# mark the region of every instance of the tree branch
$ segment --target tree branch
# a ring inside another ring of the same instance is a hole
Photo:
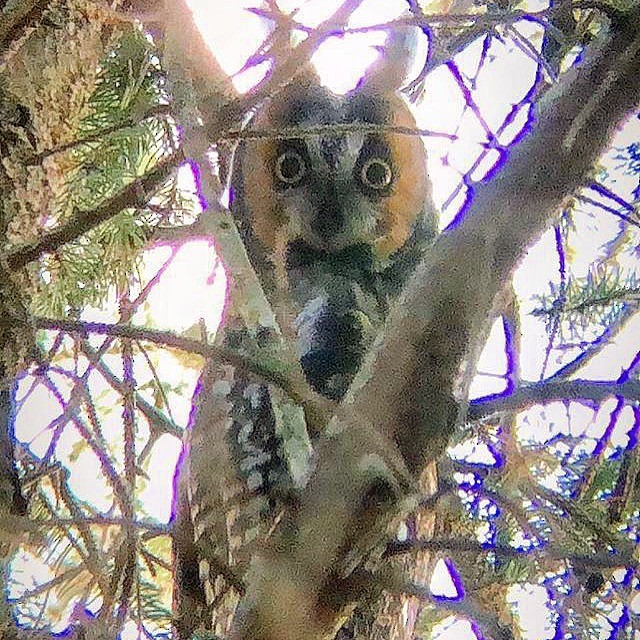
[[[24,33],[27,28],[31,26],[40,19],[43,13],[51,3],[51,0],[25,0],[14,4],[16,5],[4,15],[0,16],[0,55],[10,48],[11,44],[19,39]]]
[[[541,99],[530,135],[513,150],[507,163],[491,181],[477,185],[473,204],[462,219],[441,235],[407,286],[399,304],[391,311],[384,340],[373,350],[329,428],[329,435],[319,444],[316,470],[301,496],[299,508],[289,516],[267,550],[256,555],[249,589],[239,608],[232,636],[235,640],[290,640],[301,637],[320,639],[334,627],[345,603],[358,594],[341,592],[341,578],[379,544],[381,532],[407,496],[425,463],[441,455],[459,417],[454,392],[463,361],[492,315],[493,303],[527,246],[540,235],[566,195],[583,183],[621,120],[640,102],[640,77],[637,60],[640,53],[640,11],[636,6],[624,21],[615,22],[599,47]]]
[[[611,553],[601,552],[590,554],[578,554],[568,549],[564,549],[549,545],[522,549],[505,544],[495,544],[485,545],[473,539],[453,538],[436,538],[428,540],[416,540],[404,542],[392,542],[387,547],[385,555],[390,556],[423,550],[437,551],[470,552],[481,554],[494,553],[499,556],[514,558],[520,558],[529,556],[546,557],[556,560],[568,560],[572,565],[591,568],[610,568],[625,567],[637,569],[638,564],[627,549],[620,553]]]
[[[61,246],[74,240],[85,233],[129,207],[141,207],[146,204],[154,192],[169,176],[183,160],[182,154],[177,153],[162,160],[147,174],[134,180],[118,193],[108,199],[100,206],[90,211],[78,211],[68,220],[53,230],[44,234],[37,241],[13,248],[6,256],[7,265],[13,269],[18,269],[37,259],[45,253],[53,252]]]
[[[621,384],[614,381],[582,380],[554,380],[548,379],[540,382],[523,382],[520,387],[510,394],[497,397],[479,398],[471,401],[468,413],[469,420],[477,420],[499,412],[520,410],[525,409],[535,404],[548,403],[555,401],[587,401],[600,402],[612,396],[620,396],[631,401],[640,401],[640,383],[634,380],[628,380]]]
[[[229,348],[179,336],[170,331],[157,330],[125,324],[113,324],[35,317],[32,324],[37,329],[56,330],[86,336],[91,333],[121,338],[152,342],[209,358],[215,358],[234,365],[240,369],[253,374],[265,381],[282,389],[290,398],[317,417],[326,416],[332,405],[330,402],[318,397],[304,385],[298,384],[296,380],[290,379],[278,364],[273,362],[273,358],[269,359],[271,366],[260,358],[249,358]]]

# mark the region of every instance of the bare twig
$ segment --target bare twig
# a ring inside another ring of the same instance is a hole
[[[140,393],[136,392],[135,397],[135,406],[139,409],[149,422],[151,428],[162,433],[167,433],[177,438],[181,438],[183,432],[170,417],[168,418],[157,408],[146,400]],[[81,340],[80,342],[83,353],[85,354],[96,371],[98,371],[114,390],[121,394],[124,394],[125,388],[123,381],[119,379],[107,365],[104,361],[97,358],[97,351],[91,347],[90,343],[86,340]]]
[[[443,132],[437,132],[427,129],[385,124],[383,125],[356,122],[352,123],[334,123],[330,124],[300,127],[279,127],[275,129],[257,129],[249,128],[241,130],[232,130],[224,132],[216,142],[221,141],[246,140],[300,138],[307,138],[329,134],[364,133],[397,133],[401,135],[444,138],[450,140],[455,140],[459,137],[454,134]]]
[[[209,344],[205,342],[179,336],[172,332],[145,328],[124,324],[115,324],[52,319],[36,317],[33,325],[40,329],[58,330],[86,336],[93,333],[150,342],[201,355],[206,358],[220,359],[257,376],[263,380],[280,388],[293,400],[315,416],[321,416],[320,421],[324,420],[333,407],[332,403],[321,398],[310,392],[306,384],[299,384],[284,373],[264,364],[259,358],[250,359],[226,347]]]
[[[93,527],[118,527],[122,528],[131,527],[154,537],[168,535],[170,534],[170,527],[159,523],[136,520],[129,520],[122,517],[102,515],[88,515],[80,514],[71,518],[60,517],[52,513],[51,517],[40,519],[35,521],[38,526],[57,526],[69,528],[81,525],[85,525]]]
[[[483,544],[474,539],[449,537],[426,540],[422,539],[404,542],[394,541],[388,545],[385,554],[390,556],[424,550],[438,551],[469,552],[485,555],[491,553],[504,557],[513,558],[531,557],[548,558],[555,560],[565,560],[576,566],[595,568],[608,568],[625,567],[637,569],[638,564],[634,559],[632,554],[626,553],[619,554],[602,552],[598,552],[590,554],[578,554],[570,550],[552,545],[537,546],[520,549],[506,544]]]
[[[123,513],[125,520],[133,521],[135,516],[135,500],[137,468],[135,444],[136,440],[135,415],[135,380],[133,371],[134,361],[132,344],[130,340],[122,340],[123,381],[126,389],[123,398],[123,416],[124,473],[129,500]],[[133,591],[136,575],[137,551],[137,529],[128,526],[124,528],[126,556],[122,575],[120,583],[121,587],[117,617],[120,622],[124,622],[129,610],[129,602]],[[126,309],[128,305],[127,300],[121,300],[121,308]]]
[[[107,445],[102,437],[98,419],[88,391],[82,381],[75,379],[71,400],[65,409],[62,422],[63,426],[70,418],[79,432],[100,463],[103,473],[110,483],[119,502],[120,508],[123,509],[128,500],[126,489],[119,475],[109,454]],[[78,407],[81,398],[84,402],[88,417],[93,426],[93,433],[78,414]],[[47,388],[52,389],[56,387],[55,383],[48,376],[44,376],[44,383]],[[69,406],[74,406],[71,410],[67,410]],[[75,397],[79,398],[77,405]]]

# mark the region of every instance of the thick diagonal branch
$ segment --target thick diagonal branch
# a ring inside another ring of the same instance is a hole
[[[257,557],[250,585],[236,622],[233,638],[266,640],[321,639],[335,626],[350,596],[348,580],[342,580],[357,555],[369,552],[392,511],[396,511],[424,464],[442,454],[458,415],[453,393],[463,360],[492,314],[494,302],[526,248],[538,237],[565,197],[584,181],[618,125],[640,101],[640,11],[636,8],[625,20],[614,23],[599,47],[542,99],[529,136],[513,150],[505,166],[489,181],[477,187],[473,204],[462,221],[440,237],[424,262],[418,267],[401,300],[391,314],[384,340],[373,350],[364,371],[352,389],[319,449],[316,469],[301,498],[300,505],[268,549]]]

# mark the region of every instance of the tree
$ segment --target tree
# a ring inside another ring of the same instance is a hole
[[[181,430],[173,416],[182,390],[165,385],[157,372],[166,347],[179,350],[186,369],[223,361],[267,380],[303,408],[318,460],[298,502],[256,557],[232,634],[233,638],[319,638],[338,623],[348,604],[385,591],[410,595],[422,611],[417,631],[426,635],[451,613],[472,620],[490,637],[519,637],[523,632],[508,598],[517,587],[546,589],[549,620],[559,636],[586,637],[608,627],[611,636],[637,629],[637,600],[638,470],[637,455],[639,350],[626,356],[620,373],[608,380],[592,380],[582,371],[637,319],[637,206],[615,191],[599,162],[617,128],[640,104],[640,10],[636,4],[560,3],[539,12],[508,4],[464,6],[464,13],[425,14],[417,3],[388,30],[410,22],[431,33],[431,50],[415,89],[433,69],[444,67],[459,84],[469,111],[481,119],[474,97],[474,77],[464,72],[457,54],[478,46],[477,69],[490,65],[492,42],[509,40],[536,60],[538,81],[501,121],[504,129],[532,107],[528,125],[507,145],[487,126],[486,151],[497,151],[502,161],[477,182],[465,173],[468,201],[419,266],[346,400],[338,408],[310,393],[288,348],[245,356],[210,342],[204,326],[185,336],[131,324],[155,285],[137,280],[142,252],[150,244],[213,236],[233,283],[232,296],[247,321],[273,316],[220,199],[232,142],[245,135],[278,135],[242,129],[245,113],[284,85],[331,34],[341,33],[359,2],[348,1],[293,49],[287,45],[295,19],[268,2],[259,13],[275,26],[251,62],[271,61],[271,73],[249,93],[239,96],[199,36],[184,2],[168,2],[163,13],[141,15],[154,29],[156,50],[124,14],[80,2],[32,2],[0,2],[0,218],[4,235],[0,265],[4,432],[1,501],[6,545],[3,577],[8,584],[11,553],[49,558],[50,577],[3,609],[6,637],[29,637],[42,623],[45,608],[72,609],[70,634],[112,637],[129,621],[140,635],[157,636],[168,630],[171,563],[168,527],[148,521],[141,495],[152,449],[162,436],[179,438]],[[522,380],[519,300],[508,283],[525,250],[548,228],[554,231],[559,282],[540,295],[537,313],[548,325],[547,365],[539,382]],[[11,384],[16,375],[50,392],[61,408],[43,456],[22,443],[14,462],[10,434],[25,394]],[[585,406],[608,416],[601,433],[549,428],[549,439],[528,443],[521,427],[537,407],[557,402],[573,417]],[[98,461],[108,500],[103,509],[81,501],[68,486],[71,470],[58,461],[69,424],[77,431],[71,459],[89,452]],[[467,401],[479,355],[496,318],[502,325],[507,363],[501,393]],[[618,226],[583,279],[571,272],[583,205],[590,202],[599,216],[614,216]],[[445,558],[458,596],[438,601],[424,584],[408,582],[387,558],[428,552],[421,560],[431,566]],[[186,157],[201,164],[199,188],[209,205],[201,214],[180,188],[175,172]],[[391,540],[387,528],[399,518],[432,517],[432,536]],[[118,323],[88,322],[83,314],[106,301],[111,287],[120,305]],[[119,399],[120,416],[110,440],[108,413],[91,376],[99,377]],[[638,176],[638,144],[633,142],[614,152],[621,173]],[[419,496],[415,484],[428,463],[439,465],[439,483],[431,495]],[[529,41],[517,27],[523,21],[539,25],[539,41]],[[208,170],[204,154],[213,143],[220,161],[217,173]],[[481,464],[464,450],[474,446],[485,453]],[[88,336],[106,336],[98,348]]]

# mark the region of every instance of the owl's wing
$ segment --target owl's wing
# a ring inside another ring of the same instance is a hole
[[[291,490],[292,482],[283,449],[283,439],[278,429],[270,391],[267,385],[256,381],[246,372],[230,364],[209,362],[203,373],[197,389],[176,481],[174,531],[175,580],[174,608],[176,636],[181,640],[190,638],[195,630],[207,630],[222,638],[227,634],[240,597],[244,591],[243,579],[253,553],[272,532]]]
[[[210,609],[214,600],[211,592],[227,590],[227,585],[208,577],[209,565],[214,558],[226,564],[228,544],[226,532],[225,496],[224,487],[236,483],[236,477],[229,458],[224,435],[229,411],[229,388],[234,372],[227,366],[210,361],[199,381],[188,428],[185,433],[182,452],[176,478],[173,532],[174,540],[174,625],[177,637],[181,640],[189,640],[196,629],[216,629]],[[202,550],[203,534],[209,528],[206,538],[215,540],[214,551],[206,558]],[[206,459],[210,461],[209,474],[202,473]]]

